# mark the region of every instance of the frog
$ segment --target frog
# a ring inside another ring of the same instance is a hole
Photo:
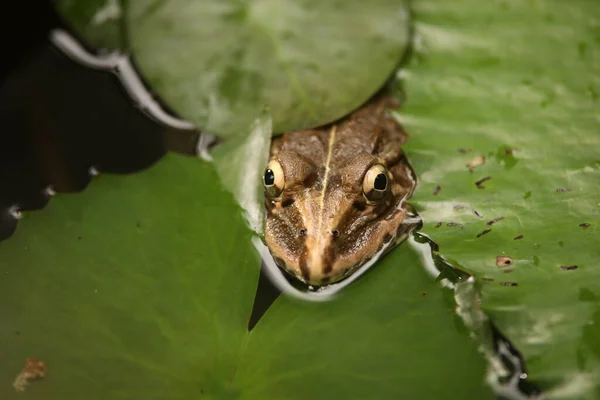
[[[264,224],[264,241],[277,266],[290,277],[313,287],[321,287],[344,280],[377,255],[392,248],[406,238],[403,223],[407,216],[406,200],[411,196],[416,184],[415,175],[402,149],[409,135],[390,111],[398,108],[398,102],[390,90],[381,90],[359,108],[341,119],[320,127],[285,133],[274,138],[271,143],[268,162],[263,173],[265,219]]]

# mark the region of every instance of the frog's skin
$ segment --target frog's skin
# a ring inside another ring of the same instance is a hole
[[[272,140],[270,159],[264,173],[266,215],[265,224],[265,242],[278,266],[291,275],[310,285],[320,286],[338,281],[346,277],[385,247],[394,244],[406,215],[403,204],[413,191],[415,183],[412,172],[401,149],[407,135],[398,122],[387,111],[396,106],[394,97],[382,91],[364,106],[340,121],[320,128],[287,133]]]

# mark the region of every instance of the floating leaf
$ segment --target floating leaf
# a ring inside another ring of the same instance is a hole
[[[437,0],[416,2],[417,29],[423,45],[413,64],[406,84],[409,100],[402,116],[412,136],[407,145],[408,156],[419,175],[420,183],[414,199],[426,222],[424,229],[440,247],[441,253],[482,279],[482,308],[525,356],[530,378],[552,393],[570,398],[596,398],[600,392],[600,335],[591,333],[597,324],[600,311],[600,252],[597,245],[597,230],[599,225],[600,169],[598,164],[600,104],[595,94],[600,86],[600,54],[597,50],[600,4],[596,1],[556,2],[485,2],[466,0],[451,3]],[[466,165],[476,154],[484,154],[489,161],[469,171]],[[497,267],[497,257],[512,259],[512,265]],[[449,228],[446,224],[436,227],[439,222],[460,224],[464,229]],[[492,177],[478,188],[475,183],[486,177]],[[439,184],[444,188],[434,197],[433,192]],[[580,223],[589,223],[587,230],[580,227]]]

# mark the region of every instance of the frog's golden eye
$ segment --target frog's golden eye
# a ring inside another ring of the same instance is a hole
[[[365,175],[363,182],[363,194],[367,201],[367,202],[372,203],[384,198],[388,190],[389,185],[388,178],[388,173],[385,167],[380,164],[376,164],[369,168],[369,169]]]
[[[266,193],[268,197],[275,200],[275,199],[279,198],[284,189],[285,185],[285,179],[283,170],[279,162],[275,160],[271,160],[268,164],[264,172],[263,181],[265,188]]]

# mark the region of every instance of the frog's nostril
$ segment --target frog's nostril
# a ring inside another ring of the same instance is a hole
[[[299,231],[299,235],[301,236],[305,236],[307,232],[306,229],[302,229]]]
[[[331,232],[332,236],[336,238],[339,237],[340,233],[338,230],[335,230]]]

